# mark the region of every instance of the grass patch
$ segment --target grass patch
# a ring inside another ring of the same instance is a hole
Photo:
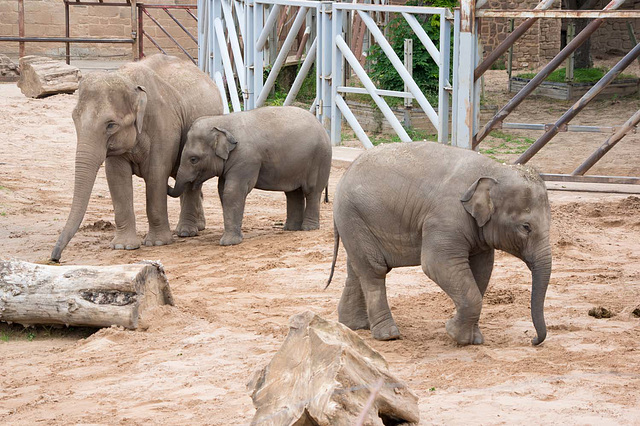
[[[584,68],[574,69],[574,77],[572,81],[576,83],[595,83],[601,79],[609,70],[604,67],[600,67],[596,68]],[[566,81],[566,68],[559,68],[550,74],[545,81],[562,83]],[[538,74],[534,73],[523,73],[516,76],[517,78],[532,79]],[[615,80],[626,79],[631,79],[636,78],[634,75],[626,74],[620,74]]]
[[[437,135],[434,135],[424,130],[412,128],[405,128],[410,138],[415,141],[421,141],[425,140],[432,141],[437,141]],[[387,143],[392,143],[401,142],[400,137],[396,134],[381,135],[371,135],[370,139],[373,145],[377,145]]]
[[[534,139],[526,137],[512,135],[501,131],[494,131],[491,133],[491,137],[501,140],[498,144],[487,141],[486,145],[490,145],[492,146],[481,147],[479,151],[483,154],[497,161],[502,161],[505,155],[519,155],[525,152],[535,141]]]

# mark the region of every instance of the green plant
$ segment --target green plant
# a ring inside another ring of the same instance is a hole
[[[27,340],[30,342],[34,340],[36,336],[36,332],[34,331],[28,331],[26,335]]]
[[[404,39],[413,39],[413,77],[422,92],[431,100],[437,100],[437,95],[439,84],[439,68],[426,49],[408,24],[403,16],[399,14],[393,17],[385,29],[386,37],[399,58],[404,56]],[[404,88],[404,83],[401,77],[395,70],[386,55],[378,44],[374,44],[369,50],[367,58],[367,64],[369,68],[369,75],[380,89],[397,90],[401,92]],[[437,47],[440,42],[440,19],[438,15],[418,15],[421,24],[430,38]],[[454,7],[458,4],[457,0],[434,0],[430,1],[410,0],[405,5],[414,6]]]
[[[10,334],[7,332],[2,332],[0,335],[0,341],[7,342],[9,342],[10,338]]]

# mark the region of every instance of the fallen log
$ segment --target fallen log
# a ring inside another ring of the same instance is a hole
[[[291,317],[289,333],[284,343],[267,366],[257,373],[248,385],[256,411],[251,425],[307,425],[330,426],[353,425],[363,418],[366,425],[419,424],[418,398],[408,387],[389,372],[387,363],[383,357],[356,334],[345,326],[336,322],[324,320],[312,312],[308,311]]]
[[[25,96],[33,98],[39,98],[60,93],[72,93],[77,90],[79,81],[81,77],[81,73],[79,69],[64,62],[55,60],[45,57],[29,55],[19,59],[20,71],[20,78],[17,84]]]
[[[139,264],[104,266],[55,266],[35,264],[19,261],[0,261],[0,321],[25,325],[46,324],[61,324],[79,326],[108,327],[113,325],[134,329],[146,327],[145,312],[156,305],[174,304],[166,275],[160,262],[145,261]]]

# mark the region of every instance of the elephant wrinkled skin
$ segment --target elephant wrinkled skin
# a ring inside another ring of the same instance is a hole
[[[315,116],[300,108],[287,106],[283,107],[267,107],[215,117],[204,117],[195,121],[189,133],[178,171],[174,188],[168,187],[169,196],[179,197],[189,185],[199,187],[208,179],[218,175],[218,190],[223,209],[224,233],[220,241],[221,245],[239,244],[242,240],[241,228],[246,197],[253,188],[272,191],[284,191],[287,199],[287,217],[284,230],[311,230],[319,228],[319,206],[323,189],[327,186],[331,165],[331,144],[326,132]]]
[[[110,247],[117,249],[135,249],[141,245],[137,235],[133,205],[132,175],[143,177],[146,187],[146,207],[149,224],[149,230],[144,241],[145,245],[160,245],[172,243],[172,236],[168,221],[166,188],[169,176],[175,176],[187,133],[193,121],[201,116],[223,114],[222,101],[217,86],[192,63],[173,57],[158,54],[138,62],[126,64],[115,72],[97,72],[86,75],[80,82],[78,100],[72,115],[77,133],[77,147],[75,163],[75,182],[71,212],[51,255],[52,261],[59,261],[62,252],[79,227],[85,214],[98,170],[104,161],[108,184],[115,212],[116,231]],[[193,235],[205,225],[202,204],[202,192],[188,187],[181,199],[181,213],[176,232],[181,236]]]
[[[454,302],[457,314],[445,324],[447,333],[459,344],[483,344],[483,337],[478,326],[483,298],[492,272],[495,249],[505,251],[523,260],[532,272],[531,316],[538,336],[531,341],[535,346],[545,340],[544,301],[550,276],[552,259],[549,240],[550,208],[545,185],[538,173],[529,167],[502,165],[475,152],[432,143],[415,142],[375,148],[361,155],[351,166],[338,184],[334,201],[334,256],[329,283],[333,274],[340,237],[347,253],[347,278],[338,309],[339,321],[353,329],[371,329],[374,339],[385,340],[398,338],[400,334],[389,309],[385,285],[386,275],[392,268],[421,265],[424,273],[441,287]]]

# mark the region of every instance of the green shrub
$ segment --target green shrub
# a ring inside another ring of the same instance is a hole
[[[413,39],[413,79],[431,103],[437,103],[439,82],[439,68],[421,42],[401,14],[393,15],[386,29],[386,36],[393,49],[400,58],[404,58],[404,39]],[[404,82],[378,44],[376,43],[369,49],[367,60],[369,75],[380,89],[404,91]],[[436,15],[415,15],[435,45],[439,47],[440,39],[440,17]],[[434,0],[430,1],[410,0],[405,5],[412,6],[453,7],[457,6],[458,0]],[[450,40],[453,44],[453,36]]]

